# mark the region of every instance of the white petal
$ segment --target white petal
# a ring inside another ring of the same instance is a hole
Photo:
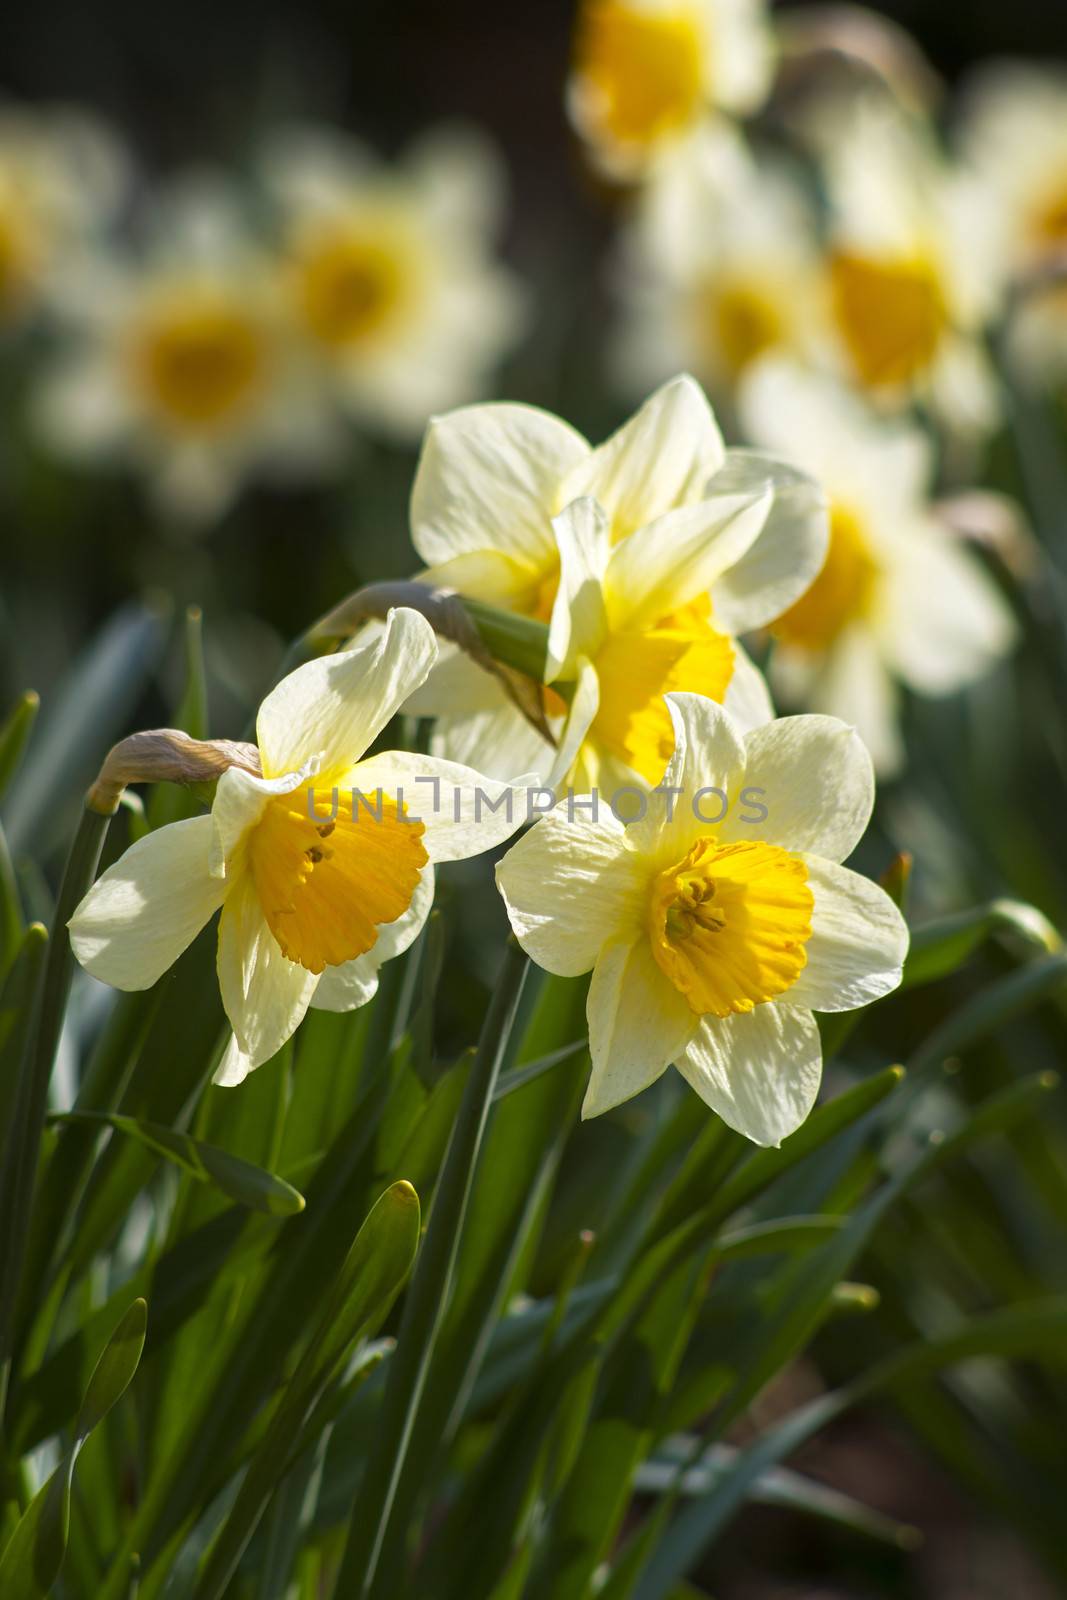
[[[148,989],[175,962],[225,898],[226,886],[208,872],[213,823],[206,815],[168,825],[140,838],[98,879],[79,904],[68,924],[73,952],[82,966],[100,980],[123,990]]]
[[[637,530],[614,547],[604,577],[605,596],[612,627],[651,625],[710,590],[723,573],[746,553],[758,536],[774,500],[769,484],[752,492],[711,497],[669,513]]]
[[[560,976],[576,976],[592,969],[605,943],[621,937],[636,938],[640,932],[642,911],[647,897],[648,875],[637,856],[624,845],[624,830],[603,801],[593,815],[591,797],[584,796],[561,802],[516,842],[498,864],[496,878],[516,937],[537,965]]]
[[[572,502],[552,523],[558,545],[560,562],[560,581],[551,616],[546,662],[545,679],[548,683],[561,676],[572,677],[578,655],[593,656],[604,638],[607,626],[602,580],[610,555],[610,532],[607,515],[595,500],[587,498]]]
[[[295,1030],[305,1013],[319,977],[285,957],[268,927],[249,873],[244,873],[228,894],[220,921],[217,967],[223,1004],[237,1040],[238,1053],[247,1058],[247,1071],[270,1059]],[[216,1082],[225,1081],[217,1074]]]
[[[1017,631],[1010,611],[990,577],[967,551],[956,546],[939,528],[928,527],[924,537],[909,538],[889,579],[885,648],[891,663],[907,684],[924,693],[946,694],[979,677],[1011,647]]]
[[[384,632],[370,643],[304,664],[282,680],[261,705],[257,721],[257,736],[264,776],[270,778],[299,768],[309,759],[318,756],[323,773],[351,767],[413,691],[424,681],[438,654],[435,636],[428,622],[417,612],[402,607],[390,612]]]
[[[692,840],[710,831],[709,818],[719,812],[721,802],[716,795],[705,792],[715,790],[728,797],[743,786],[747,751],[740,731],[720,704],[697,694],[672,692],[665,696],[674,729],[675,747],[660,785],[651,793],[647,815],[629,826],[628,837],[632,846],[642,853],[657,857],[684,854]]]
[[[434,419],[428,427],[411,496],[411,537],[422,559],[436,564],[468,552],[491,548],[532,564],[552,564],[555,552],[549,519],[561,507],[560,484],[571,467],[590,451],[587,442],[563,421],[532,406],[501,403],[465,407]]]
[[[614,538],[621,538],[667,512],[701,498],[708,479],[722,462],[724,453],[721,435],[705,395],[695,380],[685,374],[663,385],[614,435],[571,470],[563,486],[561,505],[586,495],[597,499],[610,516]]]
[[[481,549],[463,553],[428,567],[418,574],[418,581],[438,588],[453,589],[463,595],[482,600],[505,609],[526,612],[530,606],[530,597],[549,574],[546,561],[552,556],[539,546],[522,561],[495,549]]]
[[[787,699],[797,699],[789,687],[800,688],[803,701],[813,710],[834,716],[853,725],[871,754],[878,776],[891,776],[903,763],[904,752],[898,728],[897,697],[894,681],[883,660],[876,640],[867,627],[857,624],[841,633],[820,664],[802,652],[778,648],[771,662],[772,680]]]
[[[788,992],[788,1002],[826,1012],[847,1010],[864,1005],[894,990],[899,984],[909,939],[907,926],[898,908],[883,889],[858,873],[813,855],[805,858],[814,899],[813,932],[805,948],[808,961],[795,985]]]
[[[747,732],[772,721],[776,714],[765,678],[736,638],[733,642],[734,660],[733,671],[722,702],[725,710],[741,730]]]
[[[832,861],[842,861],[852,852],[867,827],[874,804],[874,775],[870,754],[854,729],[836,718],[814,715],[782,718],[745,735],[744,791],[759,790],[758,801],[767,811],[766,819],[752,825],[744,820],[745,807],[733,802],[720,832],[723,839],[763,839],[795,852],[811,851]]]
[[[434,893],[434,869],[432,865],[424,868],[407,910],[392,923],[381,925],[374,946],[363,955],[340,966],[326,967],[310,1002],[314,1008],[338,1012],[353,1010],[370,1000],[377,991],[379,969],[384,962],[404,952],[420,934],[432,908]]]
[[[432,861],[458,860],[481,854],[508,839],[526,820],[526,792],[533,780],[530,774],[517,775],[508,782],[489,778],[469,767],[428,755],[396,751],[377,755],[351,769],[338,787],[345,789],[339,802],[347,808],[349,789],[357,789],[373,807],[379,789],[384,799],[406,806],[410,821],[420,820],[425,828],[422,842]],[[361,804],[358,816],[374,827],[374,816]]]
[[[745,553],[714,582],[712,593],[714,623],[723,631],[733,635],[764,626],[782,614],[810,585],[825,561],[829,537],[828,507],[825,492],[813,478],[777,458],[754,451],[732,451],[708,488],[716,493],[740,492],[756,483],[772,483],[774,498],[761,531]]]
[[[471,768],[476,761],[478,771],[491,778],[508,782],[517,773],[528,772],[538,781],[548,782],[555,754],[552,747],[509,700],[504,699],[495,709],[441,718],[436,725],[432,742],[432,755]]]
[[[214,877],[223,878],[243,838],[259,821],[270,798],[275,795],[292,793],[314,775],[318,764],[312,761],[299,770],[268,779],[261,778],[238,767],[230,767],[218,780],[211,813],[212,835],[210,858],[210,871]]]
[[[545,780],[547,787],[558,789],[569,781],[578,785],[577,771],[582,765],[581,760],[589,732],[599,707],[599,684],[595,669],[590,661],[580,656],[575,664],[576,679],[566,719],[558,735],[558,744],[549,773]]]
[[[685,1054],[676,1065],[697,1093],[729,1126],[761,1146],[776,1146],[804,1122],[815,1103],[821,1079],[822,1057],[819,1030],[809,1009],[772,1001],[755,1006],[753,1012],[721,1019],[707,1016]]]
[[[406,715],[418,717],[454,716],[511,707],[500,680],[488,672],[457,646],[445,641],[439,648],[439,656],[423,684],[404,702],[403,710]]]
[[[700,1021],[657,966],[643,933],[634,944],[623,940],[606,946],[597,962],[590,985],[587,1006],[592,1071],[582,1110],[583,1118],[595,1116],[627,1100],[655,1081],[671,1062],[680,1058]]]

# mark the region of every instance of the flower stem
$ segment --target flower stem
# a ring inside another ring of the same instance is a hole
[[[368,1600],[387,1544],[403,1536],[403,1530],[390,1528],[390,1517],[416,1414],[429,1372],[437,1337],[444,1316],[468,1202],[494,1090],[509,1041],[529,962],[514,940],[509,940],[503,969],[487,1013],[475,1057],[438,1182],[427,1232],[406,1298],[397,1347],[389,1363],[389,1372],[373,1444],[367,1457],[335,1593],[347,1600]]]

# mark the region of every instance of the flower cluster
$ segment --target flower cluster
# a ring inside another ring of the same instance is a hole
[[[182,521],[208,522],[224,511],[245,477],[307,480],[335,474],[351,454],[352,422],[372,433],[416,441],[430,412],[476,398],[525,323],[524,299],[516,279],[492,254],[505,191],[499,161],[484,136],[468,128],[442,128],[420,140],[395,167],[383,165],[368,149],[334,131],[298,128],[276,133],[257,154],[251,183],[216,172],[195,172],[155,187],[135,209],[132,166],[111,136],[84,117],[9,112],[0,117],[0,323],[10,339],[42,325],[48,337],[42,372],[35,368],[29,403],[37,435],[59,456],[78,461],[129,462],[142,471],[166,513]]]

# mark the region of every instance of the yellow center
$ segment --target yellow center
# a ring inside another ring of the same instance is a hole
[[[845,506],[836,504],[831,507],[829,545],[823,566],[810,587],[773,625],[773,635],[784,643],[812,651],[820,651],[828,647],[849,623],[869,614],[876,592],[879,569],[872,555],[859,518]]]
[[[409,286],[403,251],[395,243],[371,234],[366,228],[346,223],[324,230],[305,245],[296,267],[296,291],[300,316],[313,338],[328,350],[346,350],[378,333],[402,304]]]
[[[713,835],[699,839],[680,862],[659,873],[653,882],[648,910],[648,928],[654,960],[695,1013],[719,1016],[751,1012],[755,1006],[783,994],[795,983],[806,963],[805,945],[812,932],[813,896],[802,859],[776,846],[756,841],[719,845]]]
[[[733,380],[740,378],[748,366],[761,355],[783,342],[787,330],[780,306],[770,294],[750,282],[735,281],[710,286],[701,304],[701,318],[708,344],[723,360]]]
[[[370,797],[373,813],[362,807],[354,814],[342,804],[334,821],[316,822],[309,817],[307,791],[301,788],[293,794],[273,797],[249,839],[248,858],[256,890],[266,920],[284,955],[314,973],[352,960],[373,948],[381,925],[391,923],[407,910],[428,857],[422,842],[423,823],[405,821],[395,804],[384,798]],[[330,792],[315,791],[314,808],[319,817],[330,814]]]
[[[870,388],[909,382],[930,365],[947,325],[947,309],[940,279],[933,264],[923,259],[876,260],[842,251],[830,260],[830,290],[833,315],[859,379]]]
[[[733,673],[734,655],[731,641],[712,626],[710,601],[705,597],[662,619],[649,629],[616,632],[608,637],[595,661],[599,687],[599,707],[588,737],[653,784],[660,780],[674,747],[674,731],[663,695],[674,690],[700,693],[721,703]]]
[[[148,403],[171,424],[190,429],[209,429],[230,423],[245,410],[261,388],[267,365],[266,339],[262,325],[229,293],[204,289],[149,309],[131,347],[134,376]]]
[[[585,0],[576,40],[576,69],[590,92],[591,111],[606,136],[620,144],[647,146],[693,122],[703,99],[703,41],[697,14],[681,4],[675,11],[650,11],[613,0]]]
[[[1033,219],[1032,228],[1036,243],[1043,249],[1061,250],[1067,243],[1067,186],[1056,190],[1045,198],[1037,209]]]

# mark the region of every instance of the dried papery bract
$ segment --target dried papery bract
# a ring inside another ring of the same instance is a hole
[[[105,816],[114,815],[125,789],[131,783],[170,781],[188,786],[213,782],[233,766],[257,776],[262,776],[258,748],[253,744],[227,740],[195,740],[180,730],[164,728],[139,732],[129,736],[112,747],[86,797],[87,808]]]

